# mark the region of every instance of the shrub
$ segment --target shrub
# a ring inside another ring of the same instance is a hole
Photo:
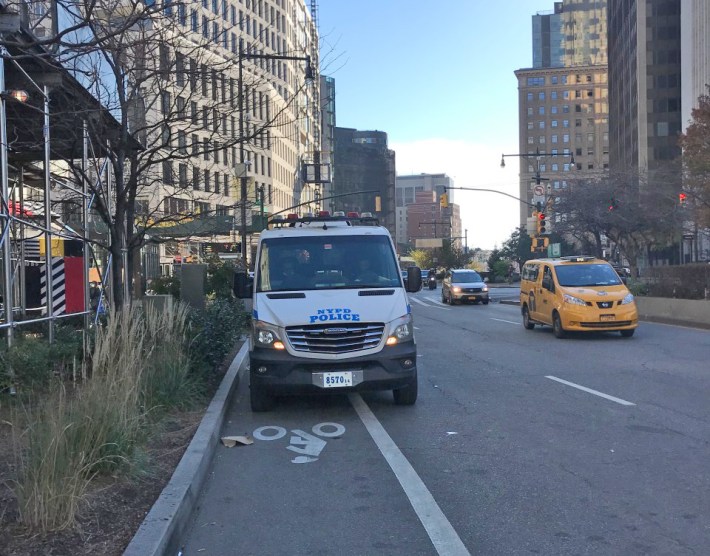
[[[651,267],[644,270],[644,276],[648,286],[648,296],[690,299],[707,299],[710,295],[710,264],[696,263],[683,265]]]
[[[191,313],[190,326],[192,340],[190,344],[190,356],[196,366],[209,372],[215,369],[224,359],[227,354],[233,349],[249,322],[249,317],[241,300],[219,298],[208,302],[204,311]]]

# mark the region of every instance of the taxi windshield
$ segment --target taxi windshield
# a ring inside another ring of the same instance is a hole
[[[569,264],[555,267],[558,283],[562,286],[573,287],[618,285],[623,284],[619,277],[610,265],[604,264]]]

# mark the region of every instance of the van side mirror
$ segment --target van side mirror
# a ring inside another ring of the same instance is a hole
[[[236,297],[242,299],[249,298],[252,296],[253,286],[253,282],[246,271],[239,271],[234,273],[233,282],[233,292]]]
[[[418,266],[413,266],[408,268],[408,275],[405,281],[405,287],[407,292],[418,292],[422,287],[422,281],[421,270]]]

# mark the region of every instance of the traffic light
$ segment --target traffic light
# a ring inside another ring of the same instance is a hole
[[[537,234],[542,235],[547,233],[547,225],[546,214],[543,212],[538,213],[537,228]]]
[[[679,204],[682,208],[683,207],[686,205],[687,201],[687,194],[683,192],[681,192],[678,194],[679,200]]]
[[[440,207],[441,209],[449,207],[448,202],[448,197],[447,193],[442,193],[439,197]]]
[[[537,234],[537,224],[538,218],[537,220],[538,212],[533,210],[532,216],[527,218],[526,225],[526,229],[528,236],[532,237]]]

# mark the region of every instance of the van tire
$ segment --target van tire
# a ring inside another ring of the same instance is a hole
[[[635,329],[626,329],[620,331],[621,336],[625,338],[629,338],[633,336],[635,331]]]
[[[523,318],[523,324],[525,328],[529,330],[533,330],[535,328],[535,324],[530,320],[529,311],[527,305],[524,305],[522,310]]]
[[[417,399],[418,393],[418,384],[416,376],[415,377],[410,384],[402,388],[394,389],[393,392],[394,403],[397,405],[414,405]]]
[[[561,319],[558,313],[556,311],[553,315],[553,323],[552,325],[553,329],[553,333],[556,338],[561,339],[565,338],[566,333],[562,325]]]
[[[252,412],[264,412],[272,410],[274,406],[274,397],[265,388],[254,384],[250,384],[250,403]]]

